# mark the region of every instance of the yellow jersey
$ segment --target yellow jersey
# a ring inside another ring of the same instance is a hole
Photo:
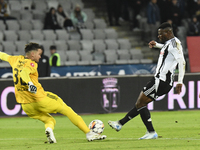
[[[13,74],[13,78],[15,89],[15,93],[16,101],[19,103],[30,103],[39,101],[45,98],[46,97],[46,93],[41,85],[38,81],[38,72],[37,70],[38,64],[30,59],[24,58],[26,57],[21,55],[17,56],[13,56],[7,55],[8,56],[6,62],[7,60],[10,64],[12,68]],[[28,84],[23,81],[20,75],[20,73],[24,68],[28,69],[30,72],[29,76],[31,80],[32,83],[37,87],[37,91],[36,94],[28,91]]]

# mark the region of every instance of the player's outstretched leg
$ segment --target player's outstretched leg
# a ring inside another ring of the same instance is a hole
[[[102,140],[106,138],[108,136],[104,135],[98,134],[91,131],[87,133],[86,136],[87,140],[89,141],[98,140]]]
[[[86,134],[86,138],[88,141],[99,140],[105,139],[108,136],[104,135],[98,134],[91,131],[90,130],[86,124],[85,123],[81,116],[80,116],[71,109],[71,107],[70,107],[65,104],[64,103],[64,108],[60,113],[68,117],[73,124],[75,125]]]
[[[54,135],[53,130],[49,127],[47,127],[45,131],[45,133],[47,137],[48,141],[50,144],[55,143],[57,143],[55,138]]]
[[[155,132],[149,132],[147,131],[145,135],[143,137],[139,138],[140,140],[147,139],[157,139],[158,138],[158,134],[154,131]]]
[[[108,123],[110,126],[111,127],[117,131],[117,132],[121,130],[122,126],[119,122],[120,121],[108,121]]]

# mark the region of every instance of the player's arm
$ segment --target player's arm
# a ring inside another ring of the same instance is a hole
[[[8,63],[8,60],[10,56],[10,55],[7,54],[3,52],[0,52],[0,59],[4,61],[7,61]]]
[[[20,76],[24,82],[26,82],[28,85],[29,86],[28,91],[32,93],[36,93],[37,92],[37,88],[32,82],[29,75],[31,73],[30,69],[29,69],[25,67],[25,69],[24,67],[20,73]]]
[[[171,48],[170,50],[173,55],[175,58],[178,64],[178,68],[179,72],[178,77],[178,82],[176,86],[176,91],[179,95],[182,89],[183,80],[185,72],[185,61],[182,51],[182,47],[180,42],[177,42],[177,47],[175,48]]]
[[[178,75],[178,82],[176,86],[176,91],[179,95],[180,93],[182,88],[183,80],[185,72],[185,61],[183,57],[181,57],[177,59],[178,65],[179,74]]]
[[[156,48],[160,48],[161,49],[162,48],[164,44],[157,43],[156,41],[150,41],[148,45],[149,45],[149,48],[154,48],[152,47]]]

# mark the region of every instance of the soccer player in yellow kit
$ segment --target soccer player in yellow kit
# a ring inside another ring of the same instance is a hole
[[[37,119],[41,121],[45,124],[45,132],[49,143],[56,143],[56,140],[54,136],[53,130],[56,123],[55,119],[48,113],[60,113],[68,117],[72,123],[85,133],[88,141],[98,140],[100,139],[104,139],[107,137],[104,135],[100,135],[93,132],[89,129],[81,117],[73,111],[70,107],[65,104],[61,98],[54,94],[50,92],[46,92],[38,81],[38,74],[37,69],[39,60],[41,57],[42,51],[40,45],[36,43],[30,43],[25,46],[25,56],[20,55],[18,56],[12,56],[7,54],[3,52],[0,52],[0,59],[9,62],[12,68],[13,74],[13,78],[15,89],[15,93],[16,101],[21,104],[23,109],[30,118]]]

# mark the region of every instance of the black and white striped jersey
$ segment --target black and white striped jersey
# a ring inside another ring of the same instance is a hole
[[[165,42],[165,44],[156,43],[156,46],[154,47],[161,48],[159,57],[156,70],[155,77],[159,78],[159,79],[172,85],[174,76],[174,71],[178,63],[179,70],[178,83],[182,84],[185,71],[185,61],[184,57],[181,43],[179,39],[175,37]]]

